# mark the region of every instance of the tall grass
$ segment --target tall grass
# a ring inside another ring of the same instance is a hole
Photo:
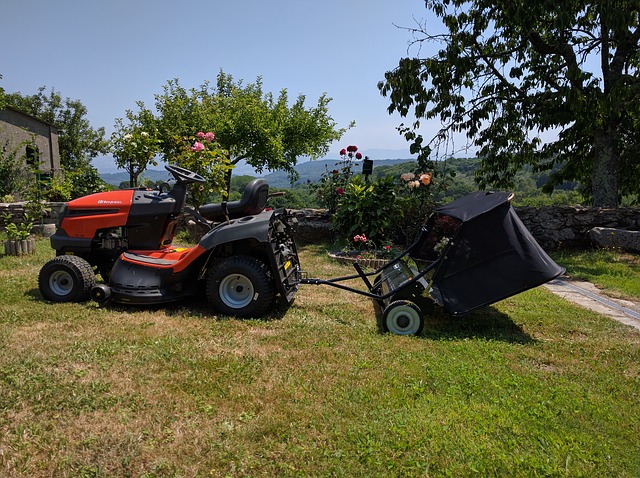
[[[203,299],[160,308],[99,307],[95,304],[48,304],[40,298],[36,284],[37,271],[52,253],[42,240],[36,256],[22,258],[0,257],[0,477],[84,476],[188,477],[203,476],[506,476],[586,476],[637,477],[640,472],[640,334],[635,330],[569,304],[540,287],[463,318],[452,319],[439,312],[429,319],[421,338],[377,334],[371,303],[356,295],[324,287],[303,286],[291,307],[278,309],[266,320],[238,320],[214,314]],[[303,265],[313,276],[326,277],[345,274],[350,269],[329,261],[321,246],[305,246],[300,254]]]

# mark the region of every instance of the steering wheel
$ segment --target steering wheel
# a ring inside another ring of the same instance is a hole
[[[177,182],[186,183],[184,184],[193,183],[203,183],[207,180],[200,175],[196,173],[181,167],[167,164],[164,168],[168,171],[173,175]]]

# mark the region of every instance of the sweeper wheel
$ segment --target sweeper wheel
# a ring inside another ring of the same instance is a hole
[[[424,325],[424,315],[421,309],[413,302],[406,300],[397,300],[389,304],[384,310],[382,317],[382,323],[384,331],[399,335],[418,335],[422,332]]]

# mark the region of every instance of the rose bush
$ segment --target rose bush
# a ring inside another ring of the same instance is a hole
[[[213,196],[219,196],[226,192],[226,176],[233,167],[225,150],[217,142],[213,132],[199,132],[195,135],[182,137],[174,139],[178,145],[179,154],[175,158],[175,163],[179,166],[185,168],[203,176],[207,182],[200,184],[190,184],[190,192],[189,203],[197,207],[210,201]]]
[[[319,183],[311,185],[311,187],[320,205],[328,209],[330,213],[335,213],[339,200],[344,193],[353,176],[353,161],[362,159],[362,154],[358,152],[357,146],[349,146],[340,150],[341,161],[336,164],[337,168],[330,171],[327,167],[320,179]]]

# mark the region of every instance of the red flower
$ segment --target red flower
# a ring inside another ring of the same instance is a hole
[[[358,150],[357,146],[355,146],[351,145],[346,148],[347,152],[354,153]]]
[[[338,187],[336,190],[336,194],[339,195],[343,195],[345,191],[344,190],[342,187]]]
[[[358,160],[362,159],[362,154],[359,152],[357,152],[355,156]]]
[[[339,154],[342,156],[346,155],[347,151],[347,150],[343,148],[344,149],[341,149]]]

